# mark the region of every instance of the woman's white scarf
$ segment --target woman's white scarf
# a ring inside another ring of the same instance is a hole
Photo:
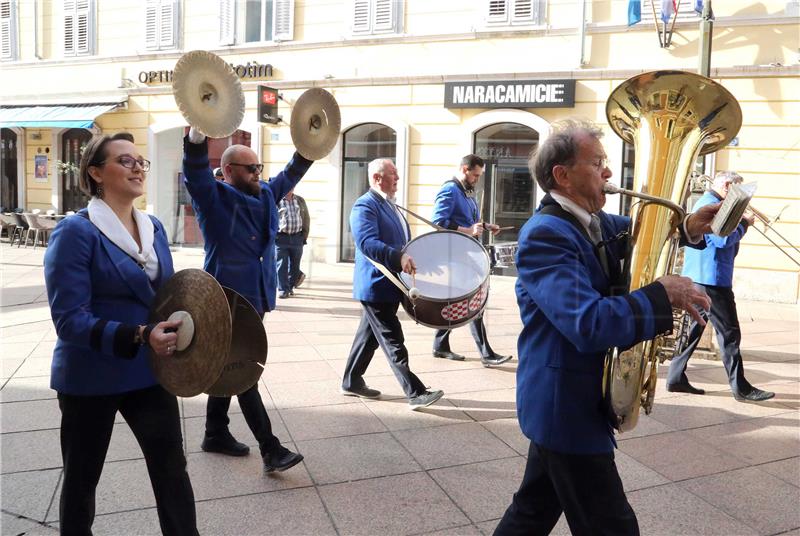
[[[90,220],[105,236],[126,253],[142,265],[149,279],[153,281],[158,277],[159,271],[158,258],[154,249],[154,227],[150,218],[144,213],[134,208],[133,213],[138,230],[142,247],[140,251],[136,242],[109,205],[97,197],[93,197],[88,203],[88,212]]]

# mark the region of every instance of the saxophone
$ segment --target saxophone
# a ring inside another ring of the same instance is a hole
[[[677,228],[682,222],[685,213],[681,207],[688,193],[689,179],[698,156],[715,152],[724,147],[736,136],[742,121],[741,109],[733,95],[718,83],[708,78],[688,72],[666,70],[643,73],[625,81],[612,92],[606,104],[606,114],[610,127],[625,141],[634,146],[635,160],[633,190],[622,190],[609,185],[607,192],[633,196],[640,200],[632,206],[630,248],[624,262],[624,272],[629,278],[629,290],[636,290],[671,272],[671,264],[677,249]],[[663,341],[663,334],[654,339],[639,343],[628,349],[611,348],[607,353],[604,371],[603,392],[613,426],[621,432],[633,429],[638,422],[640,407],[647,414],[651,413],[657,380],[658,358]]]

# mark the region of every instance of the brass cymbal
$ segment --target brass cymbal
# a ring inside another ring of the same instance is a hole
[[[174,312],[185,311],[191,316],[194,332],[186,349],[176,351],[172,356],[161,357],[150,351],[150,364],[159,383],[168,391],[176,396],[189,397],[196,396],[212,386],[219,377],[228,355],[231,344],[232,323],[230,309],[223,289],[211,275],[200,269],[186,269],[175,273],[157,292],[150,311],[149,323],[165,322]],[[188,338],[182,330],[188,329],[188,322],[184,322],[179,331],[179,340]]]
[[[240,80],[230,65],[217,55],[203,50],[196,50],[185,53],[180,57],[173,70],[173,95],[180,112],[189,124],[210,138],[226,138],[237,130],[243,119],[245,111],[245,100]]]
[[[230,308],[232,319],[232,334],[229,354],[219,377],[215,383],[204,392],[213,396],[234,396],[242,393],[257,383],[263,371],[266,362],[268,349],[267,338],[262,319],[253,306],[242,296],[230,288],[223,287]]]
[[[321,88],[313,88],[306,91],[298,98],[293,107],[290,124],[291,136],[296,149],[305,158],[311,160],[318,160],[328,155],[337,142],[341,126],[341,119],[339,107],[332,94]]]

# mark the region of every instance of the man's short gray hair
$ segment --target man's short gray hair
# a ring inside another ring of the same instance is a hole
[[[713,183],[715,188],[719,188],[723,187],[727,183],[731,183],[738,184],[743,182],[743,178],[737,173],[733,171],[718,171],[715,176]]]
[[[529,169],[539,185],[546,193],[558,186],[553,173],[553,168],[557,165],[569,165],[573,164],[578,152],[578,135],[586,134],[597,139],[602,138],[603,132],[597,125],[585,119],[569,118],[552,123],[550,133],[547,138],[538,148],[529,160]]]
[[[386,162],[392,162],[391,158],[382,157],[372,160],[368,165],[368,175],[370,183],[372,183],[374,179],[375,174],[381,174],[382,177],[384,171]]]

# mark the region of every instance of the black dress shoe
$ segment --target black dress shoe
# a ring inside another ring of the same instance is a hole
[[[239,442],[228,432],[217,436],[205,436],[201,445],[201,449],[206,452],[219,453],[230,456],[245,456],[249,454],[249,447],[243,443]]]
[[[773,398],[776,394],[773,392],[766,391],[753,387],[748,394],[744,395],[738,393],[734,393],[734,398],[738,401],[752,401],[756,402],[763,401]]]
[[[381,394],[380,390],[372,389],[364,385],[363,387],[347,389],[343,388],[344,387],[340,388],[340,392],[345,396],[351,396],[369,399],[376,399],[380,398]]]
[[[705,394],[704,389],[697,388],[693,386],[687,382],[688,383],[667,384],[667,392],[682,392],[692,394],[701,395]]]
[[[512,359],[514,357],[511,355],[506,356],[494,353],[489,357],[481,357],[481,361],[484,366],[494,366],[502,364]]]
[[[267,454],[263,456],[264,467],[266,472],[282,472],[287,470],[296,465],[304,459],[303,454],[295,453],[282,446],[278,452],[271,454]]]
[[[433,350],[433,356],[437,358],[443,358],[456,361],[461,361],[465,360],[465,356],[455,353],[451,351],[439,351]]]

